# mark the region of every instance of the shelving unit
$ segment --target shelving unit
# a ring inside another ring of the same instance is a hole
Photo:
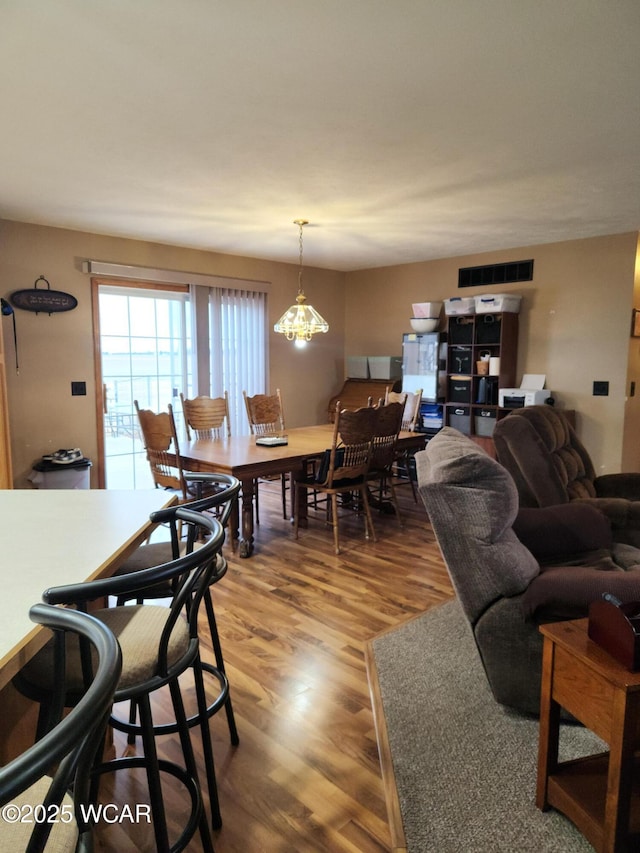
[[[507,414],[510,410],[498,407],[498,388],[515,387],[518,337],[518,314],[510,312],[491,314],[483,313],[448,317],[448,343],[446,389],[446,401],[444,409],[444,423],[472,437],[490,438],[496,421]],[[477,372],[477,363],[484,354],[491,359],[499,358],[499,371],[494,375],[482,375]]]

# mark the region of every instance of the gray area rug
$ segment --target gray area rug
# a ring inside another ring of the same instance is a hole
[[[538,721],[518,716],[494,703],[469,627],[456,600],[437,607],[400,628],[372,641],[408,851],[414,853],[512,853],[519,851],[542,853],[591,853],[592,847],[566,818],[553,810],[543,813],[534,806],[537,766]],[[602,751],[605,746],[591,733],[578,726],[563,725],[560,744],[561,760]]]

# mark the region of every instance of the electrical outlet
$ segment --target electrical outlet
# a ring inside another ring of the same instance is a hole
[[[593,396],[609,396],[609,381],[593,381]]]
[[[82,381],[71,381],[71,392],[72,396],[86,396],[86,382]]]

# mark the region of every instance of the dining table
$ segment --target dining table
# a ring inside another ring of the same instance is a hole
[[[231,523],[231,536],[238,544],[238,552],[241,557],[250,557],[254,549],[254,519],[255,485],[257,479],[289,473],[292,477],[301,476],[306,469],[307,463],[322,456],[325,450],[331,447],[334,433],[334,424],[325,424],[288,429],[282,436],[286,443],[265,446],[256,443],[256,436],[232,436],[219,439],[195,439],[180,445],[180,454],[184,468],[196,472],[209,472],[230,474],[239,479],[242,485],[240,512],[233,517]],[[419,450],[424,448],[426,441],[425,433],[401,431],[398,440],[398,450]],[[301,522],[304,526],[306,518],[306,500],[300,499]]]

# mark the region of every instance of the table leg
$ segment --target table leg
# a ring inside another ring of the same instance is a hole
[[[229,520],[229,536],[234,548],[235,548],[239,540],[240,513],[239,508],[240,499],[234,502]]]
[[[300,485],[300,481],[306,476],[307,465],[305,462],[299,469],[289,472],[292,498],[291,503],[292,509],[291,522],[293,525],[296,508],[294,504],[295,497],[296,491],[299,495],[298,514],[298,526],[304,528],[308,527],[308,504],[307,489],[305,485]],[[294,485],[297,479],[299,484]]]
[[[252,555],[254,547],[253,525],[254,515],[254,482],[253,477],[242,481],[242,508],[241,512],[242,516],[242,531],[239,546],[239,557],[246,558]]]
[[[552,698],[552,693],[555,645],[552,641],[545,637],[543,647],[540,718],[539,727],[538,773],[537,777],[536,802],[537,807],[543,811],[549,809],[548,796],[548,777],[557,770],[558,764],[560,707]]]
[[[634,761],[634,751],[633,747],[635,734],[634,720],[636,715],[631,711],[629,697],[620,690],[614,694],[613,701],[610,751],[603,831],[602,853],[612,853],[627,849],[625,842],[628,835]]]

